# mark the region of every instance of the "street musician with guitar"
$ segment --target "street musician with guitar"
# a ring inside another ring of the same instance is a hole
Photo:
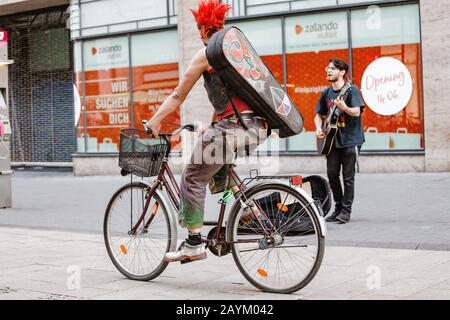
[[[325,221],[334,222],[347,223],[350,219],[354,194],[355,167],[357,155],[361,146],[364,142],[364,136],[361,115],[365,106],[360,94],[359,89],[347,80],[348,66],[345,61],[338,59],[331,59],[325,70],[327,74],[327,79],[332,85],[323,91],[316,106],[316,116],[314,120],[316,128],[316,133],[319,154],[327,156],[327,174],[335,203],[335,210]],[[340,178],[341,166],[342,171],[344,191],[341,185]]]

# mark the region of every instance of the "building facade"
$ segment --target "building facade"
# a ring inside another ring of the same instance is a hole
[[[66,22],[68,17],[67,12],[68,5],[56,6],[52,6],[34,11],[20,12],[0,16],[0,29],[6,30],[8,37],[8,55],[15,62],[8,66],[9,82],[8,98],[9,116],[13,125],[11,144],[11,158],[13,162],[22,163],[51,163],[72,162],[72,153],[76,152],[73,99],[73,56],[69,30]],[[10,6],[6,6],[6,10],[0,9],[0,13],[9,12]],[[14,9],[23,10],[22,5]]]
[[[450,5],[446,0],[393,1],[324,0],[228,0],[233,8],[226,25],[235,25],[241,29],[300,110],[305,120],[304,132],[288,139],[272,138],[257,151],[269,161],[276,150],[280,173],[326,172],[325,159],[317,156],[313,121],[315,106],[322,90],[328,86],[324,70],[330,58],[337,57],[349,62],[351,80],[360,88],[367,106],[363,113],[365,140],[359,162],[360,172],[429,172],[450,170],[450,120],[443,103],[445,88],[449,81],[448,70],[450,40],[440,25],[449,21]],[[13,161],[73,161],[74,173],[78,175],[118,173],[117,161],[120,130],[129,127],[141,128],[142,119],[149,119],[174,88],[194,55],[202,46],[190,9],[196,7],[197,0],[136,0],[130,1],[106,0],[74,0],[65,8],[69,18],[63,33],[56,24],[44,36],[28,32],[26,45],[12,28],[11,50],[15,63],[9,67],[10,86],[24,83],[23,74],[31,87],[22,86],[9,95],[10,112],[14,130],[24,138],[13,137]],[[179,112],[166,119],[162,130],[169,130],[177,124],[195,122],[210,123],[212,110],[201,79],[193,89]],[[191,140],[185,135],[176,141],[174,157],[190,154]],[[0,4],[0,28],[8,28],[8,23],[2,21]],[[21,59],[46,62],[23,64]],[[70,56],[71,66],[67,67],[66,51]],[[57,6],[44,11],[57,11]],[[31,130],[28,122],[36,124]],[[27,105],[33,106],[31,115]],[[62,123],[54,119],[65,119]]]

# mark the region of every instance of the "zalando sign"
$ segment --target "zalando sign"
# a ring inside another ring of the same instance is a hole
[[[297,24],[295,27],[295,33],[298,35],[302,33],[303,31],[307,33],[324,32],[337,31],[339,28],[339,24],[335,22],[331,21],[328,23],[321,24],[315,23],[303,26]]]
[[[316,23],[308,25],[305,26],[305,32],[313,33],[314,32],[333,31],[337,31],[339,27],[338,23],[331,21],[327,25],[326,23],[322,24],[318,24]]]
[[[122,51],[122,46],[120,45],[114,45],[116,46],[99,47],[101,48],[92,47],[91,51],[92,55],[101,54],[118,53]]]

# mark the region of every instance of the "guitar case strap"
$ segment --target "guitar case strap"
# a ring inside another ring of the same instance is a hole
[[[232,97],[230,97],[230,101],[232,105],[233,109],[235,113],[238,118],[238,120],[242,127],[247,131],[248,129],[248,127],[243,120],[241,113],[237,108],[234,103]],[[220,76],[219,76],[222,82],[225,86],[226,88],[232,92],[234,91],[228,86],[228,85],[226,81]],[[267,126],[267,137],[269,137],[270,136],[272,132],[270,126]]]
[[[242,118],[242,116],[240,112],[235,105],[233,101],[233,97],[229,97],[234,111],[237,117],[238,117],[238,121],[241,125],[247,132],[248,128],[248,127],[244,122]],[[222,82],[228,91],[233,92],[234,92],[229,86],[227,82],[219,75],[220,78]]]

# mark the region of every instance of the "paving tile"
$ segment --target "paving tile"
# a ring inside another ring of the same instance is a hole
[[[450,279],[447,279],[447,280],[437,283],[431,286],[431,289],[437,289],[446,290],[450,290]]]
[[[435,280],[431,278],[426,279],[410,278],[404,278],[399,280],[394,281],[386,285],[381,287],[377,292],[377,294],[386,295],[391,295],[401,297],[407,297],[427,288],[429,288],[440,282]]]
[[[119,279],[121,280],[116,280],[99,284],[93,286],[91,287],[95,288],[112,291],[111,292],[131,289],[137,287],[148,285],[148,282],[130,280],[128,279]]]
[[[450,300],[450,290],[435,289],[431,288],[427,288],[427,289],[422,290],[415,293],[411,295],[404,297],[405,300]]]
[[[207,260],[183,265],[174,262],[156,279],[146,282],[139,282],[126,279],[113,265],[107,254],[100,236],[58,231],[10,229],[0,227],[0,242],[5,236],[12,245],[5,250],[6,259],[0,260],[0,299],[158,299],[181,300],[213,299],[264,300],[341,299],[440,299],[448,294],[450,286],[450,252],[436,251],[327,246],[323,263],[316,277],[303,289],[291,295],[280,295],[265,293],[252,286],[242,275],[237,268],[231,255],[220,258],[210,254]],[[72,274],[67,269],[72,265],[80,268],[80,289],[70,290],[67,285]],[[380,269],[380,289],[370,289],[366,283],[372,275],[369,271],[373,266]]]
[[[43,299],[48,299],[49,295],[48,293],[44,293],[31,291],[22,290],[18,290],[18,291],[7,294],[0,295],[0,300],[36,300],[40,299],[45,300]]]
[[[115,292],[115,290],[108,290],[100,288],[81,287],[83,288],[78,289],[68,290],[62,293],[71,296],[75,296],[82,299],[91,299],[95,297]]]
[[[355,296],[350,298],[350,300],[401,300],[401,298],[397,296],[382,295],[376,294],[365,293],[357,296]]]

